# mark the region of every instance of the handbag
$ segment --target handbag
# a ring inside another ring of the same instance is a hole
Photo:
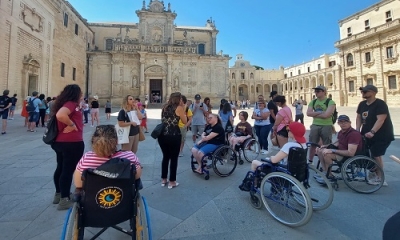
[[[144,141],[145,140],[145,136],[141,127],[139,127],[139,141]]]
[[[164,123],[161,123],[157,125],[153,130],[151,134],[151,137],[155,139],[156,139],[163,133],[164,129]]]
[[[115,127],[117,134],[118,140],[118,144],[124,144],[129,143],[129,138],[130,126],[124,127],[120,127],[118,123],[115,126]]]

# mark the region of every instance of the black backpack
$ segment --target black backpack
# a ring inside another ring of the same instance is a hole
[[[57,119],[55,115],[53,115],[49,120],[42,139],[43,139],[43,142],[50,145],[55,142],[56,138],[58,134],[58,130]]]
[[[338,113],[336,108],[336,106],[332,115],[332,124],[335,124],[337,120],[338,116]],[[333,99],[328,98],[327,99],[324,104],[325,104],[328,109],[328,106],[329,102]],[[312,105],[312,107],[315,111],[314,107],[317,100],[318,99],[314,99]]]
[[[36,108],[34,105],[34,102],[35,98],[30,98],[28,101],[27,105],[26,106],[26,110],[29,114],[31,112],[35,112]]]

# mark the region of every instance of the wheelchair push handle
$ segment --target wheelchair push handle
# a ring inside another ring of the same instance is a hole
[[[311,142],[307,142],[306,144],[308,148],[312,146],[313,146],[320,148],[321,146],[319,144]]]
[[[400,159],[397,157],[393,155],[390,155],[390,158],[394,161],[400,164]]]

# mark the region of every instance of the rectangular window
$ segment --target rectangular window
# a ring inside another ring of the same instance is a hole
[[[370,52],[366,52],[365,55],[365,61],[366,63],[371,62],[371,53]]]
[[[72,80],[74,80],[75,82],[76,78],[76,68],[71,69],[73,70],[72,73]]]
[[[390,59],[388,58],[393,58],[394,54],[393,53],[393,46],[388,47],[386,48],[387,58]]]
[[[65,77],[65,64],[63,63],[61,63],[61,77]]]
[[[330,61],[329,63],[329,67],[332,67],[336,65],[336,61]]]
[[[290,77],[294,76],[293,75],[292,71],[291,73],[290,71]]]
[[[321,70],[321,64],[318,64],[318,70]]]
[[[301,74],[301,70],[299,68],[298,73],[299,76]]]
[[[68,27],[68,14],[66,13],[64,13],[64,26],[67,27]]]
[[[351,27],[348,27],[347,30],[347,36],[351,36],[352,35],[352,31]]]
[[[310,72],[310,67],[307,67],[308,72]]]
[[[386,22],[388,22],[392,21],[392,16],[391,11],[387,11],[385,14],[386,18]]]
[[[366,30],[370,29],[369,20],[365,20],[365,30]]]
[[[394,75],[390,75],[392,76],[388,76],[388,81],[389,89],[397,89],[397,87],[396,76]]]
[[[243,73],[241,73],[241,78],[242,80],[245,79],[245,74]]]
[[[79,28],[78,24],[75,24],[75,35],[78,35],[79,29]]]
[[[349,81],[349,92],[354,92],[355,91],[354,82],[355,81]]]
[[[367,78],[366,83],[368,85],[373,85],[373,78]]]
[[[287,78],[287,74],[285,72],[284,76],[285,80]]]

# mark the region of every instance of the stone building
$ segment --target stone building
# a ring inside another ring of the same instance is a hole
[[[340,40],[335,43],[335,47],[339,48],[339,52],[331,55],[323,55],[319,58],[305,63],[284,69],[284,78],[281,82],[284,95],[288,96],[290,102],[299,99],[311,100],[314,96],[311,88],[320,85],[325,85],[328,89],[328,94],[339,106],[357,106],[362,98],[359,87],[369,84],[375,85],[378,89],[377,97],[382,99],[392,106],[400,106],[400,66],[399,55],[400,49],[399,45],[400,39],[400,0],[383,0],[365,9],[339,21],[340,35]]]
[[[244,60],[242,54],[237,54],[234,66],[230,67],[229,71],[229,75],[230,91],[229,99],[236,102],[237,101],[250,100],[253,104],[257,99],[258,95],[263,95],[267,101],[269,95],[272,90],[278,91],[280,93],[282,89],[278,86],[280,86],[279,82],[283,77],[283,67],[278,70],[269,70],[257,69],[257,67],[251,65],[249,61]]]
[[[206,25],[202,27],[177,26],[174,22],[177,14],[171,10],[171,4],[165,6],[163,1],[153,0],[146,6],[145,0],[141,9],[136,11],[139,21],[138,23],[90,23],[90,27],[95,33],[95,49],[88,52],[89,60],[89,96],[98,95],[101,100],[112,99],[114,105],[120,104],[123,97],[130,93],[143,99],[146,94],[162,97],[163,103],[172,92],[179,91],[190,98],[199,92],[203,97],[207,96],[214,100],[227,97],[229,82],[228,76],[229,70],[228,64],[229,56],[216,53],[216,44],[218,31],[212,19],[207,20]]]
[[[400,63],[399,56],[400,48],[399,44],[400,40],[400,0],[382,0],[375,4],[340,21],[339,20],[340,32],[340,40],[334,44],[340,51],[340,58],[342,62],[341,83],[341,90],[344,96],[344,105],[354,106],[358,104],[361,98],[361,94],[358,88],[367,84],[373,84],[378,88],[378,92],[377,96],[385,101],[391,106],[400,105]]]
[[[29,95],[35,90],[48,96],[56,96],[66,84],[76,83],[83,87],[86,80],[86,52],[93,40],[93,33],[88,26],[86,21],[79,14],[66,0],[42,0],[34,1],[12,0],[0,0],[0,89],[10,89],[11,94],[15,93],[22,97]]]

